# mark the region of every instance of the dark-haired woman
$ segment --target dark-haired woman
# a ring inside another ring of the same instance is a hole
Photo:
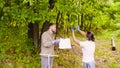
[[[54,37],[54,33],[56,33],[56,24],[50,23],[46,23],[46,27],[44,24],[43,27],[44,28],[49,28],[47,29],[42,29],[44,30],[42,34],[41,32],[42,37],[41,35],[41,54],[40,52],[41,56],[41,68],[52,68],[53,58],[52,54],[53,56],[54,54],[54,47],[56,43],[59,43],[59,39],[55,40]]]
[[[74,32],[74,28],[72,28],[72,37],[74,41],[75,42],[82,47],[82,55],[83,53],[82,60],[84,68],[95,68],[95,62],[94,58],[95,46],[94,34],[91,32],[87,32],[86,34],[83,30],[82,32],[79,27],[76,27],[77,31],[78,30],[84,37],[85,35],[86,41],[80,41],[77,39],[76,38]]]

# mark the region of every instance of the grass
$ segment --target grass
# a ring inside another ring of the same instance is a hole
[[[111,40],[111,39],[113,36],[115,40],[118,41],[120,40],[120,30],[114,30],[116,31],[112,30],[105,30],[101,33],[96,35],[96,38],[100,40]]]
[[[119,65],[120,61],[117,60],[120,60],[119,56],[120,52],[120,47],[119,46],[120,42],[119,44],[120,38],[118,37],[119,33],[118,35],[119,30],[115,31],[112,31],[106,30],[102,33],[104,34],[98,35],[97,34],[96,49],[95,55],[97,62],[97,68],[120,68],[120,63]],[[114,36],[114,38],[116,46],[116,51],[112,51],[111,37]]]
[[[40,68],[40,58],[39,51],[30,43],[24,41],[24,42],[20,40],[16,40],[18,41],[12,45],[13,40],[14,41],[13,38],[11,42],[7,41],[6,43],[1,43],[0,46],[0,68]],[[101,34],[96,35],[96,49],[95,54],[96,68],[120,68],[120,56],[119,58],[120,53],[119,40],[120,42],[119,35],[119,30],[117,31],[112,31],[106,30]],[[74,49],[66,50],[62,50],[58,49],[58,47],[55,48],[55,54],[59,55],[59,57],[55,57],[54,59],[53,68],[81,68],[83,67],[82,60],[82,56],[81,47],[77,45],[72,41],[74,40],[71,40],[72,44],[74,45],[73,48]],[[111,38],[112,34],[115,34],[114,37],[116,45],[116,49],[117,49],[116,51],[112,51],[111,49],[112,47],[111,42]],[[85,40],[85,39],[81,37],[83,36],[80,36],[80,34],[76,34],[77,38],[81,40]],[[71,39],[71,34],[70,37]],[[30,46],[27,46],[28,45]]]

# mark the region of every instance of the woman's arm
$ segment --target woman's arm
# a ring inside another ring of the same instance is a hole
[[[86,37],[86,33],[83,31],[78,31],[85,37]]]
[[[78,43],[76,44],[80,45],[80,41],[77,39],[76,38],[74,32],[72,32],[72,37],[75,43]]]
[[[85,37],[86,37],[86,33],[83,31],[81,31],[79,26],[76,27],[76,28],[78,31],[79,32]]]

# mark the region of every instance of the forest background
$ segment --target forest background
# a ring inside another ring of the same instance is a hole
[[[81,30],[88,31],[93,31],[95,35],[96,41],[96,53],[95,51],[96,67],[99,68],[119,68],[120,66],[120,56],[119,58],[120,52],[120,46],[119,48],[120,42],[120,1],[118,0],[0,0],[0,68],[40,68],[40,54],[39,56],[40,50],[40,45],[39,40],[40,42],[40,36],[43,23],[48,22],[52,22],[57,24],[57,37],[61,36],[64,38],[68,37],[71,38],[71,31],[70,29],[71,27],[80,26]],[[54,60],[53,68],[82,68],[81,53],[81,48],[74,43],[72,39],[71,39],[72,45],[73,43],[73,48],[69,50],[61,50],[56,47],[55,50],[56,54],[60,56],[59,57],[55,57]],[[112,51],[111,48],[112,47],[111,42],[111,37],[115,37],[114,38],[116,45],[116,51]],[[80,40],[84,40],[82,36],[76,31],[76,35]]]

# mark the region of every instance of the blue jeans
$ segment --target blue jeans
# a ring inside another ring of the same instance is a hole
[[[48,57],[41,56],[41,68],[52,68],[53,58],[51,57],[48,58]]]
[[[86,62],[88,63],[84,62],[83,63],[84,68],[95,68],[95,61],[91,61],[93,62]]]

